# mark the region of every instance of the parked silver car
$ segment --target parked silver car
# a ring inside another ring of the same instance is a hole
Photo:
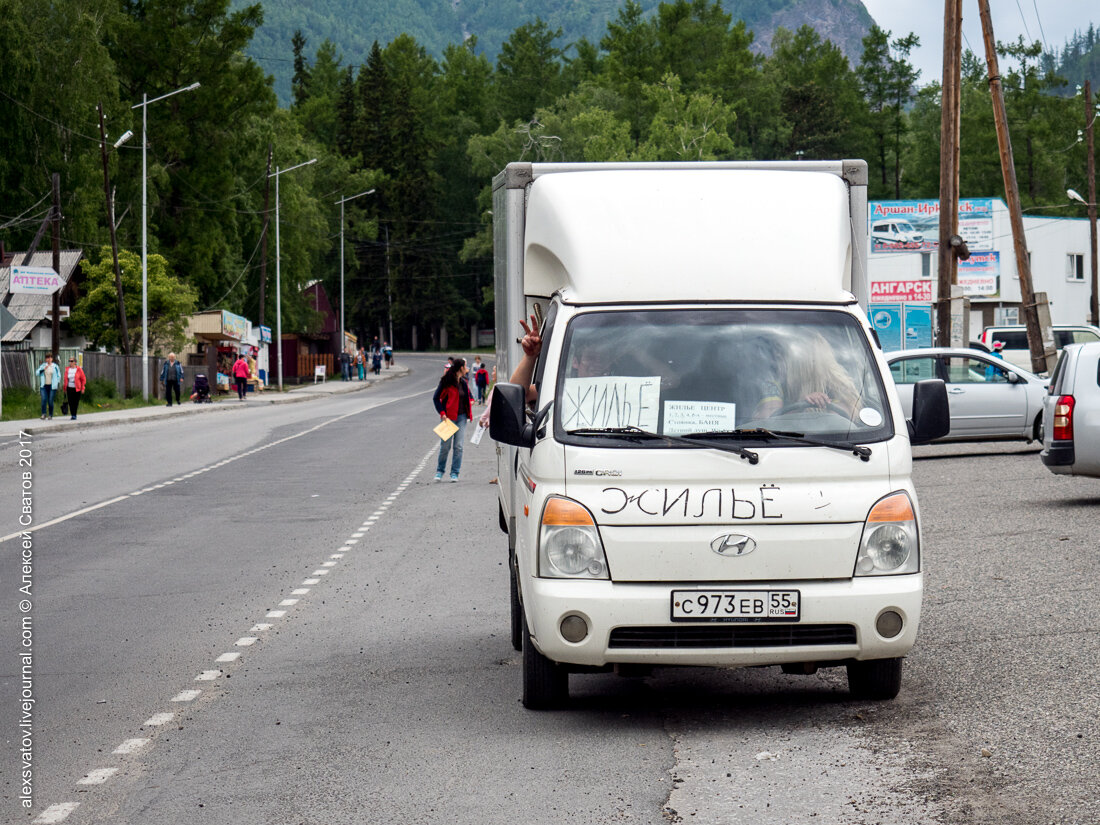
[[[1050,423],[1043,441],[1042,461],[1053,473],[1100,477],[1100,342],[1069,345],[1063,349],[1050,382],[1050,389],[1045,401],[1045,417]]]
[[[951,429],[941,440],[1010,439],[1043,440],[1043,406],[1047,393],[1047,381],[992,354],[972,349],[932,347],[892,352],[886,355],[899,397],[907,417],[912,415],[913,386],[920,380],[939,378],[945,381],[949,401]]]

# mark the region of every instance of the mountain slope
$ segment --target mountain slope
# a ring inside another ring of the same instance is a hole
[[[476,34],[479,49],[494,60],[502,44],[517,27],[540,17],[552,28],[562,28],[562,46],[584,38],[597,44],[623,3],[619,0],[426,0],[309,0],[262,0],[266,22],[256,33],[249,51],[276,80],[276,91],[284,105],[289,98],[289,79],[292,73],[291,36],[299,28],[307,38],[306,54],[311,57],[326,37],[335,44],[345,66],[363,64],[375,39],[383,46],[402,33],[408,33],[430,52],[438,57],[446,46]],[[756,48],[767,54],[772,36],[779,25],[794,30],[806,22],[842,49],[854,66],[862,51],[861,39],[874,22],[860,0],[727,0],[722,5],[735,21],[742,19],[756,34]],[[639,0],[648,16],[656,10],[661,0]],[[233,0],[234,8],[247,4],[248,0]]]

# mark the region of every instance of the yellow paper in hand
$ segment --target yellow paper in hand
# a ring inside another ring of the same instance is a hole
[[[457,425],[448,419],[443,419],[433,430],[443,442],[449,440],[459,429]]]

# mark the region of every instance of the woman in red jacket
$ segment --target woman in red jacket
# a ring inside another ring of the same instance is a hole
[[[236,386],[238,393],[239,401],[244,401],[246,392],[247,381],[250,376],[250,368],[243,355],[239,355],[232,368],[232,372],[236,382]]]
[[[464,358],[456,358],[441,378],[437,394],[439,401],[441,419],[446,418],[458,425],[458,431],[449,439],[441,442],[435,477],[436,482],[441,481],[446,468],[448,452],[453,448],[450,481],[457,483],[462,462],[464,435],[466,423],[470,420],[472,407],[468,383],[464,378],[468,372]]]
[[[86,377],[84,372],[78,364],[76,357],[71,357],[63,375],[63,384],[66,394],[66,398],[71,420],[76,420],[79,402],[86,385]]]

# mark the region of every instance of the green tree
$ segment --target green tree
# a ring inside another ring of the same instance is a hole
[[[229,12],[229,0],[121,0],[121,13],[110,28],[108,43],[122,80],[123,98],[135,103],[199,82],[200,88],[148,105],[150,249],[170,251],[174,270],[198,289],[202,305],[223,295],[244,267],[245,226],[255,215],[240,208],[255,188],[262,188],[267,144],[252,140],[244,126],[275,114],[275,97],[261,68],[241,55],[263,18],[259,4]],[[141,170],[139,152],[130,152],[118,179],[133,182],[125,188],[120,184],[118,213],[129,207],[131,216],[140,216]],[[140,223],[132,218],[122,224],[122,243],[139,243]]]
[[[667,74],[660,83],[646,87],[645,92],[655,104],[656,112],[645,139],[639,147],[636,156],[639,160],[669,160],[686,161],[713,160],[727,156],[735,147],[728,133],[729,124],[737,117],[732,108],[717,98],[702,92],[686,94],[681,90],[681,83],[677,75]]]
[[[912,49],[919,45],[919,39],[912,33],[905,37],[890,40],[891,33],[873,25],[871,31],[863,40],[864,50],[857,73],[868,110],[868,124],[873,147],[871,167],[872,178],[871,197],[891,196],[901,198],[902,160],[905,140],[908,129],[906,111],[913,98],[918,72],[907,59]]]
[[[150,254],[147,263],[147,300],[150,350],[155,354],[182,349],[186,341],[185,328],[187,319],[196,309],[198,295],[193,288],[183,284],[171,275],[167,261],[160,254]],[[93,346],[121,349],[120,333],[117,320],[117,295],[110,247],[100,249],[99,264],[86,259],[80,261],[84,277],[82,300],[72,309],[69,325],[77,332],[87,337]],[[142,266],[140,253],[121,248],[119,258],[124,294],[131,296],[140,295],[142,287]],[[131,353],[139,351],[142,338],[141,301],[128,300],[126,304]]]
[[[308,99],[311,92],[310,88],[311,72],[304,51],[307,41],[300,29],[296,29],[292,37],[292,45],[294,73],[291,79],[292,94],[296,105],[300,105]]]
[[[530,119],[535,110],[552,102],[562,91],[562,49],[554,45],[554,41],[561,37],[561,28],[553,30],[539,17],[533,22],[518,27],[502,45],[497,64],[496,79],[496,95],[499,118],[509,123]]]
[[[28,245],[49,205],[52,174],[60,174],[64,244],[75,246],[96,245],[107,238],[95,103],[104,103],[110,133],[116,137],[125,130],[131,115],[119,102],[117,71],[104,44],[106,31],[117,14],[116,0],[58,0],[46,4],[32,0],[0,0],[0,25],[3,31],[0,49],[0,94],[5,118],[0,133],[0,190],[3,194],[3,212],[7,218],[23,217],[6,225],[8,247]]]
[[[765,64],[765,71],[777,86],[782,104],[782,112],[790,130],[786,145],[780,148],[779,156],[818,159],[856,154],[861,147],[866,108],[858,87],[858,82],[842,52],[829,41],[822,41],[817,33],[806,24],[794,33],[779,27],[772,41],[773,55]]]

